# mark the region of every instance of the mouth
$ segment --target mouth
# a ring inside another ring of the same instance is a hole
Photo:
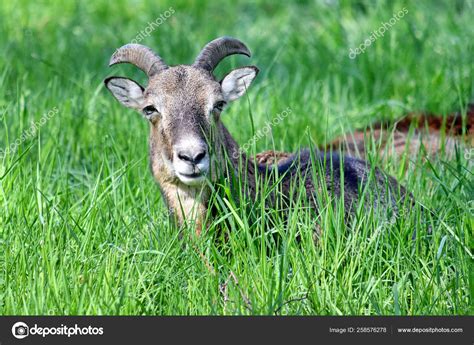
[[[206,174],[202,172],[196,172],[194,173],[189,174],[183,173],[177,173],[177,175],[180,181],[185,184],[191,186],[201,185],[205,182]]]
[[[200,173],[196,173],[186,174],[182,173],[178,174],[181,176],[185,176],[184,177],[193,179],[196,178],[201,177],[203,174],[199,172]]]

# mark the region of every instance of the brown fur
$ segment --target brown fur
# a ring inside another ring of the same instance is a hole
[[[150,124],[149,150],[151,172],[160,186],[163,197],[178,224],[194,223],[197,235],[201,233],[208,209],[211,192],[209,185],[221,178],[231,181],[233,175],[241,181],[246,181],[244,193],[252,199],[258,198],[257,183],[262,180],[277,185],[266,198],[266,206],[288,208],[298,196],[298,186],[306,186],[307,205],[317,214],[323,205],[318,204],[317,197],[322,191],[326,191],[331,200],[343,199],[348,216],[354,209],[354,205],[362,200],[366,208],[372,207],[397,210],[396,201],[405,197],[405,190],[396,181],[362,160],[349,157],[344,158],[332,153],[301,151],[291,154],[269,152],[259,155],[256,162],[247,158],[220,119],[221,108],[219,104],[232,101],[243,95],[258,71],[257,67],[249,66],[234,70],[221,81],[217,81],[210,70],[198,65],[180,65],[168,68],[154,58],[162,68],[155,73],[149,74],[149,85],[144,89],[132,80],[118,77],[107,78],[105,85],[119,101],[126,106],[141,111]],[[146,70],[156,70],[141,60],[143,56],[153,57],[150,49],[133,45],[114,54],[112,61],[121,56],[131,57]],[[198,162],[180,154],[184,145],[191,154],[202,151],[207,161],[199,167]],[[372,191],[376,191],[374,199],[368,199],[360,194],[360,187],[368,187]],[[204,170],[208,181],[202,179]],[[320,176],[313,176],[315,169]],[[373,174],[374,180],[368,181]],[[139,55],[139,50],[145,54]]]
[[[445,159],[454,156],[456,147],[470,146],[474,145],[474,104],[469,104],[464,120],[460,113],[456,113],[445,116],[423,113],[411,113],[394,123],[380,123],[373,125],[371,129],[359,130],[345,134],[329,144],[325,149],[341,150],[350,156],[365,157],[369,149],[366,145],[373,143],[379,157],[386,159],[396,157],[400,160],[406,155],[411,160],[421,155],[431,158],[442,155]]]

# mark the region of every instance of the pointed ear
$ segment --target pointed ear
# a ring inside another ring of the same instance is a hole
[[[144,88],[134,81],[130,79],[121,77],[110,77],[106,79],[105,78],[104,83],[107,88],[120,103],[129,108],[137,109],[141,110],[143,104],[144,98],[143,96]]]
[[[241,68],[235,69],[225,76],[221,82],[221,86],[224,97],[226,101],[232,101],[242,96],[255,78],[259,71],[258,67],[252,66],[247,66]]]

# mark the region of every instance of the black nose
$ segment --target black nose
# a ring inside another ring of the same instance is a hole
[[[192,164],[197,164],[206,156],[206,152],[205,150],[201,150],[196,152],[192,153],[184,151],[180,151],[178,154],[178,158],[184,161],[188,162]]]

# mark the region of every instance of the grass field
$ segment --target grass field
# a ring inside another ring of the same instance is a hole
[[[346,315],[444,315],[474,314],[473,304],[474,155],[459,154],[451,160],[441,156],[430,161],[416,160],[405,173],[395,158],[383,163],[370,159],[397,178],[413,193],[418,203],[409,216],[391,225],[382,215],[372,214],[345,226],[337,209],[327,208],[317,220],[324,231],[316,247],[310,238],[314,215],[298,209],[291,213],[287,224],[277,218],[269,227],[261,200],[256,201],[250,215],[221,194],[221,214],[200,239],[179,238],[177,229],[169,223],[159,191],[149,172],[147,150],[148,124],[135,113],[120,106],[102,85],[108,75],[124,75],[146,83],[144,75],[132,66],[106,67],[113,50],[135,38],[171,6],[173,13],[140,42],[155,49],[168,64],[191,63],[203,45],[215,37],[227,35],[239,38],[252,49],[253,58],[230,57],[217,68],[218,76],[243,64],[256,64],[261,72],[245,98],[234,103],[223,116],[225,123],[240,144],[245,144],[260,127],[290,106],[293,112],[253,145],[256,151],[272,148],[289,151],[304,146],[324,144],[338,135],[382,119],[395,119],[410,111],[423,110],[441,114],[464,109],[474,97],[474,3],[470,1],[300,1],[289,4],[258,0],[250,2],[213,1],[48,1],[21,1],[0,3],[0,259],[0,314],[100,314],[193,315],[197,314]],[[408,12],[353,60],[349,53],[404,7]],[[228,240],[222,240],[214,231],[225,223]],[[420,219],[423,206],[434,212],[426,220]],[[432,225],[432,235],[426,234],[426,222]],[[415,228],[421,231],[414,241],[411,237]],[[32,120],[41,124],[30,131]],[[277,245],[272,234],[280,234]]]

